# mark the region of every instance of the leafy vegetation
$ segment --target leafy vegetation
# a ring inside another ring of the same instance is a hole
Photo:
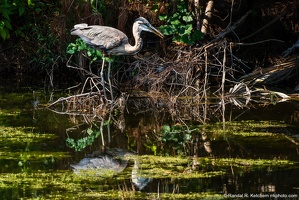
[[[174,126],[164,125],[162,128],[161,132],[161,136],[160,140],[165,144],[171,148],[178,152],[181,152],[178,154],[184,154],[182,150],[183,150],[186,144],[192,142],[192,136],[197,130],[198,129],[190,130],[186,129],[186,127],[182,126]]]
[[[0,155],[1,171],[0,176],[1,196],[7,199],[37,198],[42,199],[79,199],[101,198],[105,199],[120,198],[141,199],[152,198],[182,198],[197,199],[206,197],[222,199],[222,189],[231,187],[238,188],[245,182],[244,176],[250,176],[246,180],[254,184],[252,190],[275,186],[276,191],[281,189],[277,186],[287,185],[295,178],[291,175],[298,174],[297,150],[298,142],[287,129],[287,125],[281,122],[257,122],[249,121],[209,124],[194,126],[190,130],[181,125],[164,125],[159,132],[153,131],[157,126],[150,127],[151,131],[145,131],[139,122],[135,132],[125,131],[125,136],[120,139],[114,134],[112,138],[114,142],[126,147],[127,143],[122,138],[131,137],[132,145],[127,145],[133,149],[150,149],[156,156],[144,156],[138,157],[144,177],[153,177],[156,182],[149,188],[150,192],[137,191],[131,187],[132,167],[127,168],[124,172],[117,176],[93,177],[76,176],[71,171],[69,165],[90,152],[72,152],[72,150],[81,151],[88,146],[90,148],[102,132],[98,129],[86,129],[84,137],[77,140],[70,138],[65,139],[65,126],[70,119],[62,121],[55,117],[42,119],[42,111],[32,110],[32,100],[25,100],[20,96],[12,96],[1,100],[0,127]],[[109,6],[112,1],[92,1],[92,13],[80,8],[88,8],[87,1],[71,1],[81,5],[71,6],[60,6],[67,1],[40,1],[2,0],[0,7],[0,16],[1,54],[6,53],[1,62],[9,60],[18,62],[14,67],[22,75],[22,69],[31,69],[35,66],[39,72],[45,69],[50,69],[54,66],[65,66],[63,62],[59,64],[56,60],[65,58],[65,46],[70,40],[68,29],[83,19],[90,20],[82,13],[92,16],[108,15]],[[174,36],[172,41],[182,44],[194,44],[202,38],[202,34],[194,28],[194,15],[185,2],[180,0],[172,12],[162,12],[159,18],[166,24],[160,27],[165,35]],[[67,47],[67,53],[71,55],[82,52],[88,56],[91,62],[102,58],[102,53],[90,48],[79,39]],[[183,74],[194,76],[196,80],[202,80],[199,67],[205,65],[200,62],[201,57],[196,51],[196,68],[189,68],[187,73],[177,69],[180,80],[184,78]],[[162,77],[161,73],[171,62],[166,65],[154,64],[158,67],[162,66],[163,70],[135,62],[134,66],[136,71],[151,69],[155,76]],[[30,125],[37,125],[44,120],[47,126],[60,126],[56,129],[53,128],[50,134],[40,133]],[[229,62],[221,64],[221,51],[211,50],[208,59],[214,57],[217,61],[217,65],[226,66]],[[246,30],[245,37],[251,34],[247,28],[234,29],[233,37],[242,36],[239,30]],[[232,60],[238,60],[233,54],[233,50],[228,51],[226,44],[223,49]],[[212,152],[207,156],[205,150],[206,141],[210,141]],[[6,44],[12,44],[13,53],[2,51],[3,47],[12,47]],[[252,27],[262,31],[258,34],[260,38],[269,27],[264,25],[265,29]],[[160,13],[158,1],[154,1],[155,5],[154,9],[156,13]],[[180,69],[189,67],[190,59],[186,59],[186,65],[179,65]],[[229,19],[230,23],[238,20],[226,16],[226,9],[225,16],[219,19]],[[70,10],[80,14],[66,18]],[[177,80],[169,78],[171,85],[179,85]],[[208,63],[212,73],[215,69],[209,59]],[[278,171],[283,172],[283,176],[271,176]],[[68,150],[77,155],[69,157]],[[130,5],[123,6],[132,10],[134,6]],[[268,177],[279,177],[278,182]],[[290,20],[290,24],[296,28],[296,23]],[[202,132],[208,133],[205,137],[201,137]],[[112,20],[105,24],[113,26]],[[183,82],[184,85],[193,86],[187,82]],[[297,115],[292,115],[295,123]],[[264,53],[259,53],[262,57],[266,57]],[[257,175],[259,179],[254,179],[253,175]],[[287,181],[280,181],[285,176]],[[292,185],[292,190],[299,190]],[[156,188],[157,181],[161,187]],[[229,24],[223,21],[224,27]],[[163,188],[170,189],[159,192]],[[23,50],[18,52],[15,47]],[[143,73],[145,78],[149,73]],[[215,179],[224,181],[219,183]],[[160,190],[155,192],[152,188]],[[142,14],[142,9],[137,12]],[[240,52],[245,50],[240,47]],[[202,94],[196,90],[196,94]],[[19,105],[25,105],[22,109]],[[142,138],[146,138],[144,144]],[[183,55],[180,59],[185,60]],[[157,103],[158,107],[163,104]],[[15,104],[10,103],[17,100]],[[54,140],[55,145],[51,146]],[[279,3],[274,5],[279,7]],[[288,17],[292,14],[291,10]]]
[[[163,25],[159,27],[163,34],[168,35],[174,35],[173,38],[173,42],[184,44],[194,44],[195,42],[203,39],[203,35],[199,30],[195,30],[193,25],[194,21],[194,13],[190,11],[188,11],[187,6],[187,4],[183,1],[185,0],[180,0],[179,2],[178,0],[177,8],[173,14],[167,15],[160,15],[159,18],[162,21],[166,22],[166,25]]]
[[[101,131],[100,129],[96,129],[92,130],[93,129],[89,128],[85,131],[87,134],[87,136],[81,138],[76,141],[72,138],[68,137],[66,140],[66,144],[69,148],[73,148],[77,151],[81,151],[85,149],[88,146],[92,145],[97,138],[101,135]]]
[[[101,60],[103,59],[103,55],[102,52],[96,49],[92,48],[85,43],[81,38],[77,38],[75,43],[70,43],[67,48],[66,52],[69,54],[73,55],[74,54],[83,51],[81,52],[86,52],[87,55],[90,59],[91,63],[95,62],[97,60]],[[107,61],[109,61],[113,58],[105,57],[106,62]]]
[[[20,0],[1,0],[0,9],[0,36],[1,36],[3,40],[9,39],[10,37],[10,32],[13,31],[12,22],[11,16],[14,15],[21,16],[24,14],[25,10],[25,6],[24,1]],[[17,30],[15,31],[19,31],[21,30]],[[28,3],[30,2],[29,0]]]

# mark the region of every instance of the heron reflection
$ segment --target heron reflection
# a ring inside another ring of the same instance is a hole
[[[92,171],[92,174],[96,176],[106,175],[111,173],[112,176],[123,171],[127,166],[130,158],[134,159],[134,165],[132,169],[131,175],[131,179],[134,185],[140,190],[141,190],[151,182],[152,178],[141,177],[140,164],[138,158],[137,159],[136,154],[130,151],[118,148],[112,148],[114,149],[109,149],[104,153],[99,154],[98,152],[94,152],[90,157],[83,158],[78,164],[71,165],[71,167],[75,173],[80,174],[87,175],[89,171]]]

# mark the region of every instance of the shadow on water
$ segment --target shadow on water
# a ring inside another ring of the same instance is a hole
[[[242,107],[236,107],[234,101],[220,102],[213,100],[204,104],[197,103],[196,99],[181,99],[179,104],[171,104],[172,100],[148,98],[128,98],[124,96],[111,111],[107,110],[97,115],[89,110],[81,110],[81,112],[73,112],[65,103],[48,110],[44,104],[51,98],[39,92],[29,93],[2,93],[0,105],[1,136],[0,147],[0,161],[1,165],[0,182],[0,195],[5,199],[36,198],[47,199],[190,199],[208,198],[213,199],[242,198],[252,195],[262,195],[274,199],[275,195],[288,195],[289,199],[297,199],[299,195],[299,141],[298,137],[299,105],[296,101],[287,101],[273,104],[262,104],[258,103]]]

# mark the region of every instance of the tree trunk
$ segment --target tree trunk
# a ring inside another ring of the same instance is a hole
[[[200,24],[201,26],[200,20],[201,22],[200,15],[200,0],[194,0],[195,11],[196,17],[196,30],[200,30]]]
[[[201,29],[201,31],[203,34],[207,34],[208,32],[209,26],[209,22],[212,16],[212,12],[214,4],[214,1],[213,0],[209,0],[206,7],[205,11],[205,15],[203,21]]]

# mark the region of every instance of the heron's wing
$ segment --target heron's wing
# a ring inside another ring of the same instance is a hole
[[[126,35],[122,32],[114,28],[106,26],[99,26],[93,25],[95,26],[79,27],[75,32],[74,30],[74,34],[79,36],[80,37],[87,43],[98,48],[106,50],[111,49],[115,47],[117,47],[124,43],[128,42],[128,39]]]

